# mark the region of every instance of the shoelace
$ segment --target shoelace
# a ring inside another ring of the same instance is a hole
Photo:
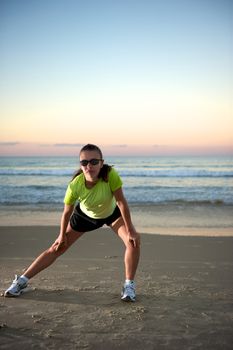
[[[124,289],[126,294],[132,296],[136,295],[135,294],[135,290],[133,285],[127,284]]]
[[[12,283],[12,286],[19,286],[20,287],[24,285],[26,283],[24,281],[20,281],[20,278],[17,276],[15,276],[15,278]]]

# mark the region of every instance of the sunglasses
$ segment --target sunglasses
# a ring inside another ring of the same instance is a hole
[[[91,165],[98,165],[101,160],[102,162],[102,159],[93,159],[89,160],[81,160],[80,163],[82,166],[87,166],[89,162]]]

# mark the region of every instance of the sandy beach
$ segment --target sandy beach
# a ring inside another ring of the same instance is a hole
[[[124,277],[123,258],[124,249],[121,242],[109,229],[104,228],[85,235],[63,256],[52,266],[30,281],[30,288],[19,298],[0,298],[1,319],[0,324],[0,349],[107,349],[170,349],[210,349],[232,349],[233,336],[233,237],[200,237],[142,234],[142,254],[137,276],[137,303],[125,303],[119,300]],[[20,274],[36,256],[54,240],[58,232],[58,226],[47,226],[5,227],[0,227],[1,293],[8,287],[15,273]]]

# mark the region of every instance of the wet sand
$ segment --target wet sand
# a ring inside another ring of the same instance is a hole
[[[17,349],[128,349],[170,349],[199,349],[203,350],[232,349],[233,336],[233,237],[200,237],[142,234],[142,255],[136,279],[137,287],[137,303],[125,303],[120,300],[120,294],[124,277],[124,268],[123,261],[124,249],[120,240],[108,229],[101,229],[86,234],[65,254],[50,267],[31,280],[29,290],[17,298],[0,298],[0,348],[12,350]],[[2,293],[10,284],[15,273],[21,274],[34,258],[52,242],[60,229],[54,226],[39,226],[11,227],[0,227],[0,237],[1,289]]]

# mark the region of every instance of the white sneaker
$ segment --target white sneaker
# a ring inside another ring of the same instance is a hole
[[[122,293],[121,300],[128,302],[134,302],[136,301],[135,284],[134,282],[129,282],[131,283],[125,283],[123,288]]]
[[[10,287],[5,291],[4,296],[7,297],[15,297],[19,296],[22,292],[27,286],[27,282],[21,278],[19,276],[15,275],[15,278],[12,283]]]

